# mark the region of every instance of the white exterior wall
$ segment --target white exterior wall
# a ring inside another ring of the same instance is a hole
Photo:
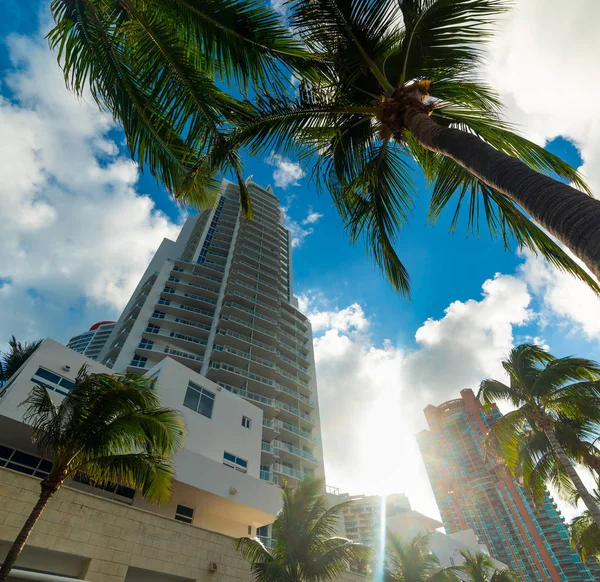
[[[173,498],[161,507],[147,502],[138,494],[132,505],[173,519],[178,503],[194,509],[194,525],[234,536],[247,535],[249,525],[254,532],[257,527],[271,523],[281,506],[279,489],[259,479],[262,426],[262,412],[259,408],[221,388],[206,378],[170,358],[166,358],[148,373],[156,378],[161,405],[181,411],[187,427],[187,435],[183,450],[175,457],[176,479]],[[48,338],[40,346],[11,380],[0,402],[0,443],[36,455],[36,448],[31,443],[29,431],[23,421],[24,408],[20,406],[33,386],[31,379],[40,366],[73,381],[82,366],[87,365],[89,373],[113,373],[110,369]],[[184,407],[183,403],[189,380],[209,390],[216,395],[211,419]],[[244,473],[223,465],[224,450],[248,460],[248,471]],[[242,415],[252,418],[251,429],[244,428],[241,423]],[[49,390],[50,397],[58,404],[64,396]],[[74,482],[73,487],[90,489]],[[105,496],[105,492],[97,491],[100,496]]]
[[[155,376],[161,401],[164,406],[181,410],[187,429],[185,449],[198,453],[221,464],[223,460],[223,452],[227,451],[248,461],[248,475],[259,478],[263,413],[260,409],[243,399],[223,389],[213,382],[170,358],[166,358],[156,366],[148,371],[148,375]],[[212,415],[210,419],[183,406],[184,399],[189,381],[206,389],[215,394],[215,398]],[[242,415],[252,419],[250,430],[242,426]]]

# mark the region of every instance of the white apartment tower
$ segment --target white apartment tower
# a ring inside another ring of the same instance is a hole
[[[260,479],[279,485],[284,479],[293,484],[307,476],[323,477],[322,452],[310,322],[298,309],[292,293],[291,238],[283,223],[278,200],[271,189],[248,183],[255,218],[248,220],[241,214],[237,186],[223,179],[218,199],[214,207],[187,219],[176,241],[163,241],[115,326],[98,360],[115,371],[144,372],[168,356],[263,410]],[[189,387],[182,405],[201,414],[207,405],[212,411],[211,395]]]
[[[91,326],[89,330],[81,334],[71,337],[66,346],[86,356],[93,360],[97,360],[101,352],[110,336],[110,334],[114,327],[115,321],[100,321]]]

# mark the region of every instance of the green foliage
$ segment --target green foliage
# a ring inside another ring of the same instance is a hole
[[[466,551],[461,551],[461,555],[463,559],[463,565],[452,568],[452,571],[460,575],[462,579],[466,578],[470,582],[518,582],[517,576],[511,571],[506,569],[496,570],[492,560],[489,556],[481,552],[473,553]]]
[[[347,504],[339,504],[328,509],[323,491],[323,483],[318,480],[304,480],[294,491],[285,483],[282,494],[283,507],[272,526],[274,544],[273,548],[267,548],[256,538],[243,537],[236,540],[236,547],[250,563],[253,577],[256,582],[313,582],[336,579],[352,562],[367,560],[370,556],[370,548],[337,536],[337,524]]]
[[[584,563],[592,558],[600,561],[600,527],[595,522],[593,517],[587,509],[580,515],[574,518],[569,524],[569,530],[571,537],[571,547],[576,550]],[[597,483],[597,487],[594,491],[594,498],[600,507],[600,479]],[[577,502],[578,496],[574,495],[573,501]]]
[[[44,454],[53,459],[53,466],[48,480],[60,485],[64,479],[83,473],[93,482],[100,484],[118,484],[138,489],[150,500],[162,502],[169,498],[174,474],[172,458],[181,448],[184,438],[184,424],[177,411],[161,407],[151,378],[128,375],[90,374],[82,367],[77,377],[74,388],[56,405],[43,385],[36,385],[23,403],[26,408],[23,420],[33,428],[33,440]]]
[[[478,396],[485,405],[500,400],[508,401],[515,409],[505,415],[494,424],[486,440],[486,450],[492,455],[502,460],[514,476],[539,500],[545,499],[546,484],[550,483],[565,497],[572,496],[574,490],[571,480],[548,439],[547,432],[552,431],[567,456],[572,462],[579,463],[597,472],[599,467],[600,453],[593,442],[600,433],[600,365],[590,360],[574,357],[556,358],[540,346],[524,344],[512,349],[503,366],[509,378],[508,384],[492,379],[483,380]]]
[[[276,13],[259,0],[51,0],[56,25],[48,37],[58,52],[68,86],[81,95],[87,86],[96,102],[122,123],[132,155],[182,203],[206,208],[215,201],[217,175],[230,172],[237,178],[243,211],[250,217],[252,212],[238,149],[245,148],[253,155],[270,156],[274,150],[313,161],[316,184],[333,197],[353,243],[363,239],[367,250],[398,292],[409,295],[409,273],[394,248],[398,236],[409,219],[417,192],[409,161],[414,159],[434,188],[429,219],[435,221],[452,200],[457,200],[451,230],[455,230],[465,212],[467,230],[479,234],[482,223],[493,237],[501,237],[508,249],[513,236],[519,247],[530,249],[600,292],[596,282],[512,201],[481,182],[451,160],[425,149],[409,133],[391,138],[390,120],[380,119],[380,105],[398,89],[427,79],[433,119],[439,124],[474,134],[495,148],[521,160],[534,169],[587,188],[579,174],[559,158],[516,134],[502,118],[497,94],[479,80],[480,67],[495,19],[513,4],[508,0],[292,0],[286,3],[287,28]],[[297,92],[290,85],[291,73],[302,81]]]
[[[430,536],[425,534],[418,535],[407,542],[403,541],[388,531],[386,549],[386,567],[384,573],[384,582],[460,582],[452,568],[441,568],[438,559],[429,549],[429,542]]]
[[[9,380],[41,344],[43,340],[22,343],[18,341],[14,335],[9,339],[9,350],[1,355],[0,360],[0,385]]]

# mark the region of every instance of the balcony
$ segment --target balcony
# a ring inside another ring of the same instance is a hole
[[[187,305],[175,303],[169,300],[161,298],[157,303],[163,309],[168,312],[173,311],[176,313],[184,312],[189,315],[189,314],[193,314],[197,317],[206,320],[207,317],[210,321],[213,317],[215,312],[210,312],[206,310],[189,306]]]
[[[277,321],[274,319],[259,312],[254,309],[246,307],[236,302],[227,301],[223,303],[223,308],[235,309],[251,315],[252,317],[257,318],[272,325],[275,329],[277,326]]]
[[[228,284],[228,290],[232,286],[240,286],[246,289],[252,290],[254,292],[270,300],[274,305],[279,305],[279,297],[276,295],[262,289],[257,285],[250,284],[239,279],[235,278],[233,279],[229,279]],[[240,272],[235,269],[231,269],[231,273],[235,275],[235,274]],[[272,304],[269,309],[274,309]],[[240,273],[246,276],[246,273]]]
[[[226,295],[232,295],[248,302],[252,305],[258,305],[270,311],[273,311],[273,306],[256,298],[246,294],[240,291],[234,290],[227,288],[226,291]]]
[[[225,345],[216,344],[213,348],[224,356],[228,354],[237,357],[228,359],[235,361],[239,358],[256,363],[267,368],[271,371],[276,373],[277,367],[272,361],[256,356],[249,352],[244,351]]]
[[[260,471],[260,479],[276,485],[278,484],[277,478],[271,473],[269,471],[261,470]]]
[[[179,361],[183,360],[183,363],[199,372],[204,359],[203,356],[175,349],[168,346],[155,345],[151,345],[144,341],[142,341],[137,346],[136,351],[149,352],[153,354],[163,354],[166,356],[170,356]]]
[[[174,296],[187,305],[195,306],[199,303],[202,303],[208,306],[216,306],[217,302],[216,300],[205,296],[187,292],[177,291],[172,287],[166,286],[161,292],[161,297],[168,300],[172,300]]]
[[[191,281],[184,280],[175,277],[171,275],[168,279],[169,282],[178,288],[181,286],[187,288],[199,289],[207,292],[214,296],[218,296],[219,292],[219,289],[214,287],[208,286],[203,284],[195,283]]]
[[[314,444],[316,443],[316,439],[308,432],[303,430],[298,427],[284,421],[278,420],[274,420],[274,427],[278,430],[284,430],[297,436],[299,436],[310,442]]]
[[[242,326],[248,329],[251,329],[257,332],[265,335],[276,340],[278,339],[277,334],[274,333],[264,328],[232,315],[223,314],[221,317],[221,321],[227,322],[231,322]]]
[[[198,265],[195,263],[184,262],[183,260],[178,260],[177,262],[193,268],[189,269],[184,269],[175,265],[170,275],[181,280],[201,281],[205,281],[207,280],[212,281],[219,285],[222,283],[222,278],[213,276],[202,272],[198,273],[195,269]]]
[[[312,415],[308,414],[297,408],[288,405],[280,401],[277,401],[277,405],[280,409],[281,412],[284,411],[302,419],[314,425],[315,421]]]
[[[301,394],[297,391],[290,389],[275,382],[275,388],[276,392],[284,393],[290,396],[295,400],[291,401],[295,404],[298,400],[310,408],[314,408],[314,404],[305,396]]]
[[[245,389],[236,387],[223,382],[218,382],[216,383],[229,391],[253,402],[266,407],[270,407],[268,409],[276,408],[276,402],[274,400],[246,390]],[[271,410],[271,413],[275,412]]]
[[[297,456],[309,461],[314,464],[319,464],[319,460],[310,452],[305,451],[299,448],[280,441],[273,441],[272,446],[282,452]]]
[[[160,316],[155,314],[161,312],[155,312],[150,317],[150,322],[163,327],[163,322],[168,322],[168,329],[176,329],[185,333],[195,332],[196,330],[200,330],[210,332],[212,326],[177,317],[167,315],[163,313]],[[189,329],[193,327],[193,331]]]
[[[212,361],[210,365],[211,369],[228,372],[267,386],[273,387],[275,386],[275,382],[267,377],[261,376],[250,371],[222,362],[216,362]]]
[[[217,334],[239,341],[236,345],[242,349],[247,346],[245,344],[247,344],[263,349],[272,354],[277,354],[277,350],[274,347],[255,339],[250,336],[243,334],[227,329],[218,329]],[[241,345],[242,341],[244,345]]]
[[[305,474],[295,469],[282,465],[278,463],[274,463],[272,466],[273,472],[278,473],[287,477],[290,477],[299,480],[304,480],[306,476]]]
[[[157,338],[165,338],[179,346],[185,348],[192,348],[197,349],[201,346],[207,346],[207,341],[206,339],[188,335],[164,329],[156,330],[154,325],[150,325],[143,331],[143,336],[144,338],[153,340]]]
[[[266,457],[279,458],[279,451],[273,446],[270,443],[262,441],[261,444],[261,453]],[[272,460],[267,458],[266,465]]]

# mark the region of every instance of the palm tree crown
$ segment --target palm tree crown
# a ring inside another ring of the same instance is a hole
[[[595,522],[593,517],[587,509],[582,515],[577,516],[570,522],[569,527],[572,547],[576,550],[584,562],[591,558],[595,558],[600,561],[600,528]],[[600,507],[600,478],[597,483],[597,487],[593,493],[596,502]],[[577,502],[578,496],[575,496],[574,501]]]
[[[441,568],[438,558],[429,550],[429,534],[419,534],[406,543],[388,531],[386,549],[386,566],[384,576],[385,582],[455,582],[459,580],[451,568]]]
[[[160,407],[153,379],[130,375],[88,374],[85,367],[80,370],[73,388],[57,406],[43,384],[34,386],[24,403],[25,407],[24,421],[32,427],[32,438],[44,455],[52,459],[52,468],[48,476],[42,480],[40,497],[0,568],[0,581],[5,580],[24,546],[35,524],[50,499],[66,480],[83,474],[96,484],[119,484],[138,489],[148,499],[160,502],[169,498],[174,474],[172,459],[183,444],[184,428],[182,419],[177,411]]]
[[[0,362],[0,384],[9,380],[10,378],[33,353],[39,346],[43,340],[22,343],[13,335],[9,341],[9,350],[2,355]]]
[[[507,400],[516,409],[502,417],[494,424],[486,440],[487,451],[503,460],[510,471],[539,499],[546,495],[546,482],[550,482],[565,495],[571,494],[574,487],[592,513],[600,522],[600,509],[584,486],[572,463],[580,463],[598,472],[600,455],[593,442],[598,433],[600,425],[600,365],[587,359],[571,357],[556,358],[540,346],[524,344],[513,349],[502,364],[509,378],[509,385],[491,378],[482,382],[478,396],[486,405],[498,400]]]
[[[489,556],[481,552],[474,554],[467,551],[461,551],[461,555],[463,559],[463,564],[454,568],[454,571],[465,576],[469,582],[517,582],[518,578],[512,571],[504,569],[502,570],[496,570],[492,560]]]
[[[255,582],[316,582],[322,580],[332,580],[341,574],[353,561],[369,559],[370,548],[337,536],[337,523],[347,503],[338,504],[328,509],[323,491],[323,483],[318,480],[304,480],[294,491],[285,483],[282,494],[283,506],[272,526],[273,536],[273,548],[267,548],[258,539],[245,537],[236,540],[236,547],[250,563]]]
[[[122,122],[131,151],[179,200],[201,205],[214,201],[216,173],[232,172],[238,179],[243,210],[252,215],[238,149],[260,156],[293,151],[315,161],[315,182],[330,193],[353,242],[363,237],[368,251],[397,290],[409,294],[409,275],[394,248],[394,240],[409,218],[416,194],[413,169],[415,163],[433,185],[429,217],[434,221],[453,199],[457,200],[452,230],[464,211],[470,229],[478,232],[480,215],[492,235],[501,237],[508,248],[513,239],[600,290],[597,284],[529,216],[553,233],[590,266],[595,274],[600,274],[600,243],[600,202],[567,185],[535,172],[551,173],[585,191],[586,187],[580,175],[556,156],[516,134],[502,118],[497,94],[480,80],[479,69],[491,28],[488,24],[509,7],[510,0],[295,0],[287,3],[289,31],[275,13],[258,0],[52,0],[52,10],[57,24],[48,37],[58,50],[68,85],[79,93],[88,85],[96,101]],[[298,92],[290,85],[290,72],[302,80]]]

